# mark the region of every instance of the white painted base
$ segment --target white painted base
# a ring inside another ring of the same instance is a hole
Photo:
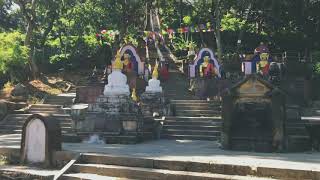
[[[105,96],[120,95],[130,95],[130,92],[129,87],[127,84],[127,78],[122,72],[118,70],[114,70],[108,77],[108,83],[105,87],[104,90],[104,94]]]
[[[155,93],[163,92],[162,91],[162,87],[160,85],[160,81],[156,79],[150,79],[148,83],[148,86],[146,88],[146,92]]]
[[[26,158],[27,162],[36,163],[40,163],[45,161],[45,145],[46,135],[45,126],[43,122],[39,119],[32,119],[28,124],[26,128],[26,135],[25,146]]]

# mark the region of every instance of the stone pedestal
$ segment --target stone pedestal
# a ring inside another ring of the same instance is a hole
[[[138,105],[127,95],[102,95],[97,98],[96,103],[89,104],[88,109],[83,120],[79,120],[77,123],[77,128],[79,133],[90,135],[95,134],[99,134],[104,138],[107,143],[133,143],[131,142],[123,141],[123,135],[124,136],[128,136],[132,142],[132,140],[138,142],[140,138],[141,133],[143,124],[142,116]]]
[[[156,139],[160,137],[160,133],[162,125],[161,121],[158,120],[163,116],[167,116],[171,114],[171,108],[169,102],[169,100],[164,97],[163,93],[156,93],[146,92],[141,95],[140,100],[140,106],[142,114],[144,118],[143,125],[143,131],[151,136],[144,136],[144,139]]]

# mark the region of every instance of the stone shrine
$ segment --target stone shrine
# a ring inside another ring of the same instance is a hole
[[[88,109],[83,120],[79,119],[76,124],[78,132],[81,134],[85,134],[89,135],[96,134],[102,135],[107,143],[128,143],[137,142],[141,134],[142,120],[140,110],[138,105],[131,99],[129,87],[127,83],[127,77],[121,72],[123,65],[120,59],[121,57],[119,51],[113,63],[113,69],[112,73],[108,77],[108,83],[105,87],[102,95],[99,96],[95,102],[88,105]],[[131,138],[128,142],[126,138]]]
[[[266,81],[256,74],[253,74],[246,77],[230,89],[226,91],[223,96],[222,110],[223,126],[221,137],[222,146],[226,149],[263,152],[300,151],[306,150],[309,147],[306,144],[308,137],[306,139],[296,138],[302,136],[297,136],[288,131],[288,127],[292,127],[292,123],[298,123],[299,119],[292,121],[286,110],[287,109],[286,104],[285,94],[278,88]],[[301,126],[299,132],[306,132],[305,126]]]
[[[148,85],[145,92],[141,95],[140,100],[140,105],[142,113],[144,117],[144,131],[148,132],[152,132],[152,139],[158,138],[159,136],[161,124],[160,121],[155,121],[155,118],[170,115],[170,105],[169,100],[165,98],[160,85],[160,81],[158,79],[158,64],[155,65],[152,75],[152,79],[149,80]]]

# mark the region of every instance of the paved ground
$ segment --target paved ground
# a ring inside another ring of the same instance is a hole
[[[320,152],[290,153],[260,153],[248,152],[228,151],[220,149],[218,143],[213,141],[202,141],[172,140],[160,140],[156,141],[152,141],[134,145],[104,144],[71,143],[63,143],[63,150],[78,152],[83,152],[102,153],[117,156],[129,156],[149,158],[185,161],[206,162],[227,164],[248,165],[255,167],[274,167],[296,169],[315,170],[320,171]],[[20,139],[19,135],[2,135],[0,138],[0,148],[20,148]]]
[[[23,173],[36,175],[41,176],[53,176],[58,173],[59,170],[53,170],[55,169],[50,170],[46,169],[46,170],[34,167],[20,166],[0,166],[0,171],[10,171]]]
[[[247,165],[254,167],[273,167],[293,169],[315,170],[320,171],[320,152],[292,153],[262,153],[246,152],[230,151],[220,150],[218,142],[204,141],[190,141],[160,140],[134,145],[111,145],[107,144],[103,145],[95,144],[75,144],[67,143],[63,144],[63,149],[71,151],[82,152],[103,153],[118,156],[128,156],[170,160],[204,162],[228,164]]]

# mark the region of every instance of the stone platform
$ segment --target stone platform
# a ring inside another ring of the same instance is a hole
[[[146,158],[161,159],[181,161],[207,162],[240,165],[247,165],[253,167],[261,167],[259,166],[270,167],[289,168],[305,170],[315,170],[320,171],[320,152],[290,153],[263,153],[232,151],[223,150],[219,148],[220,144],[214,141],[177,140],[160,140],[156,141],[152,141],[134,145],[108,144],[89,144],[91,145],[80,143],[63,143],[63,150],[82,153],[88,152],[93,153],[100,153],[118,156],[126,156]]]
[[[223,150],[219,148],[220,144],[215,141],[178,140],[159,140],[155,141],[151,141],[133,145],[115,144],[98,144],[76,143],[62,143],[62,150],[77,153],[98,153],[119,156],[123,156],[171,160],[178,161],[185,161],[218,163],[240,165],[247,165],[253,167],[267,167],[278,168],[295,169],[315,171],[320,171],[320,152],[288,153],[263,153],[232,151]],[[16,150],[20,148],[20,142],[19,137],[6,135],[8,136],[0,136],[0,154],[2,154],[4,149]]]
[[[77,144],[64,143],[63,149],[73,153],[82,153],[82,158],[72,167],[73,173],[88,173],[104,175],[130,178],[147,176],[154,177],[167,177],[164,179],[176,179],[172,177],[180,177],[180,180],[185,174],[188,178],[203,179],[244,179],[248,180],[257,179],[316,179],[320,178],[320,152],[290,153],[258,153],[250,152],[228,151],[219,148],[220,144],[213,141],[171,140],[160,140],[133,145],[99,145]],[[117,175],[120,172],[121,176]],[[124,174],[129,176],[122,176]],[[224,176],[218,178],[220,175]]]

